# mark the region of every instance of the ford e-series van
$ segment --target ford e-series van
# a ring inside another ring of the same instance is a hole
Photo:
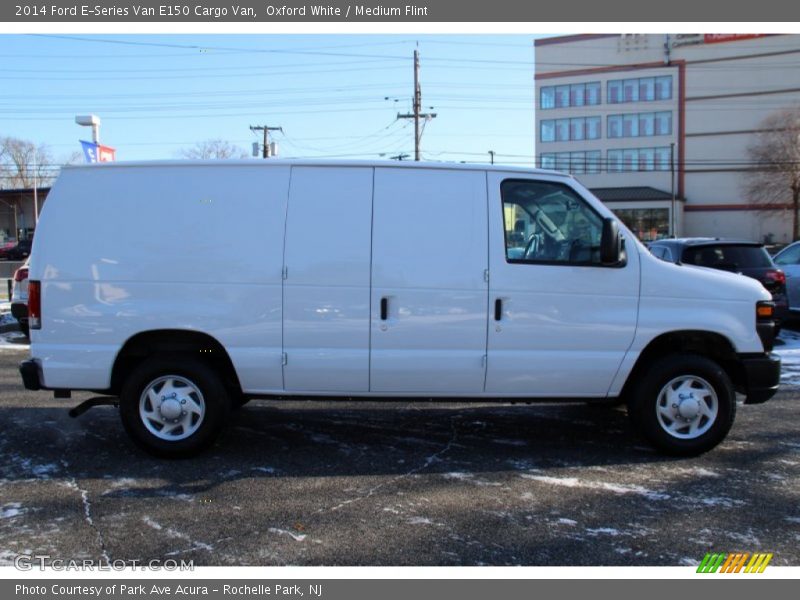
[[[482,166],[408,163],[250,160],[242,161],[121,163],[66,167],[50,193],[39,222],[30,263],[29,312],[32,357],[20,366],[25,386],[68,398],[72,390],[91,390],[117,399],[124,428],[143,449],[162,456],[190,456],[212,443],[232,409],[252,398],[302,397],[439,398],[487,401],[577,400],[606,403],[625,402],[637,430],[662,452],[687,455],[707,451],[723,440],[734,420],[737,391],[748,405],[764,402],[777,391],[781,363],[771,352],[773,329],[771,295],[755,280],[730,273],[664,262],[652,256],[600,201],[572,177],[556,172]],[[76,408],[77,412],[104,401],[101,397]]]

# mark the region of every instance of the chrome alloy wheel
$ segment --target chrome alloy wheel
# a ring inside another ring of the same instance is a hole
[[[148,384],[141,395],[139,403],[139,415],[147,430],[159,439],[170,441],[177,441],[187,438],[196,432],[202,423],[206,412],[206,404],[202,393],[198,387],[186,378],[175,375],[167,375],[158,378]]]
[[[714,424],[718,416],[719,402],[715,389],[706,380],[694,375],[684,375],[675,378],[668,382],[659,393],[655,407],[658,421],[662,429],[671,436],[678,439],[696,439],[708,431]]]

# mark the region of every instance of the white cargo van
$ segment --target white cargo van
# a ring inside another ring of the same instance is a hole
[[[781,363],[771,352],[773,332],[771,296],[757,281],[730,273],[668,263],[653,257],[601,202],[572,177],[555,172],[481,166],[376,162],[267,161],[118,163],[65,168],[50,193],[38,227],[30,263],[31,359],[20,365],[25,386],[68,398],[72,390],[91,390],[117,398],[124,428],[142,448],[162,456],[188,456],[211,444],[232,408],[258,397],[458,398],[485,401],[562,399],[612,403],[624,401],[638,430],[657,448],[673,454],[695,454],[712,448],[725,437],[734,419],[737,391],[750,403],[763,403],[777,391]],[[115,401],[102,398],[86,402],[72,412]]]

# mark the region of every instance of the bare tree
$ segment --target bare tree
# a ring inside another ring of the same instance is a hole
[[[192,147],[183,149],[178,152],[179,156],[190,159],[219,159],[242,158],[247,158],[248,154],[243,149],[236,145],[221,139],[211,139],[199,142]]]
[[[800,107],[771,114],[759,125],[762,131],[748,148],[749,158],[753,169],[746,171],[746,191],[752,200],[768,209],[782,207],[788,204],[792,207],[793,222],[792,235],[794,240],[800,239]]]
[[[12,137],[0,137],[0,189],[27,188],[33,187],[34,183],[38,186],[47,186],[51,184],[57,173],[57,166],[53,164],[53,158],[47,146],[41,144],[37,146],[32,142]]]

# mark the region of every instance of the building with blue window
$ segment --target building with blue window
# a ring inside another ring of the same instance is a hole
[[[759,131],[759,123],[773,111],[800,104],[800,78],[785,66],[800,55],[800,35],[625,34],[617,35],[598,34],[553,37],[535,40],[536,124],[536,154],[538,166],[571,172],[605,201],[643,240],[672,235],[709,235],[781,242],[792,240],[789,206],[779,203],[768,210],[747,198],[744,183],[748,166],[747,147]]]

